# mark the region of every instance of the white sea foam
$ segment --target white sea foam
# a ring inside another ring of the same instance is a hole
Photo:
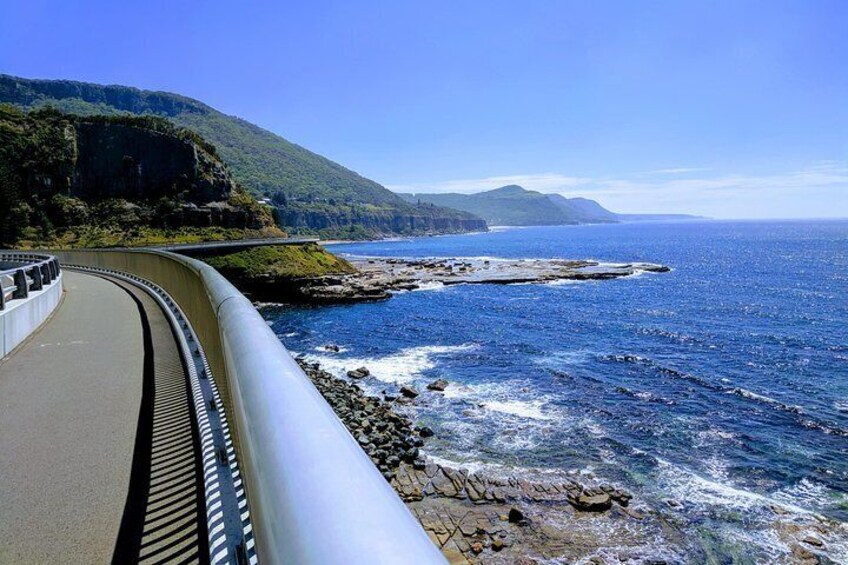
[[[545,282],[546,286],[568,286],[577,285],[585,283],[590,281],[584,281],[569,279],[558,279],[546,283]]]
[[[327,346],[318,346],[313,349],[316,351],[327,354],[327,353],[336,354],[344,353],[349,351],[347,347],[341,346],[337,346],[339,351],[333,351],[327,348]]]
[[[696,473],[656,457],[659,467],[658,481],[664,492],[668,493],[674,498],[696,504],[734,508],[748,511],[753,506],[766,506],[778,501],[770,497],[739,488],[721,481],[708,479]],[[799,514],[810,514],[810,511],[792,503],[782,503],[785,508]]]
[[[309,359],[321,364],[324,369],[338,376],[342,376],[349,370],[364,366],[368,368],[372,376],[382,381],[396,383],[408,383],[421,376],[426,371],[436,366],[436,357],[473,350],[477,347],[474,343],[455,346],[423,346],[403,349],[396,353],[382,357],[364,358],[355,358],[326,355],[311,355]]]
[[[482,403],[486,409],[523,418],[527,418],[539,420],[548,420],[553,417],[543,412],[542,409],[546,402],[539,400],[530,401],[512,400],[489,400]]]
[[[447,287],[440,281],[429,281],[420,284],[417,288],[413,289],[412,292],[440,290],[443,290]]]
[[[598,352],[586,349],[577,349],[579,350],[562,351],[554,352],[543,357],[534,359],[533,363],[538,365],[555,368],[563,368],[563,366],[584,364],[594,359],[598,356]]]
[[[501,451],[516,452],[529,451],[539,446],[539,441],[533,434],[521,433],[501,433],[496,436],[493,441],[493,445]]]
[[[824,485],[809,479],[805,477],[797,483],[773,493],[772,496],[775,500],[788,504],[802,505],[810,507],[814,507],[830,500],[831,491]]]
[[[481,409],[526,419],[545,421],[554,419],[555,415],[546,409],[550,399],[546,396],[536,397],[531,391],[532,382],[520,380],[511,380],[497,383],[481,383],[470,385],[465,385],[458,383],[452,383],[443,393],[444,399],[463,400],[476,404]],[[533,398],[523,398],[533,396]]]

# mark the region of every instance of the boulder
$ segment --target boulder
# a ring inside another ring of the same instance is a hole
[[[412,387],[408,386],[402,386],[400,389],[400,393],[405,397],[410,399],[415,398],[419,395],[418,391]]]
[[[578,510],[590,512],[599,512],[608,510],[611,508],[612,502],[611,498],[607,493],[595,494],[588,494],[584,493],[574,497],[569,497],[569,502]]]
[[[519,509],[512,507],[514,508],[510,508],[508,515],[508,522],[513,523],[520,524],[526,522],[524,514]]]
[[[347,372],[348,377],[355,379],[360,379],[366,377],[370,375],[370,371],[364,367],[360,367],[360,368],[353,370]]]
[[[427,385],[427,389],[434,391],[444,391],[447,387],[449,383],[443,379],[438,379],[434,381]]]

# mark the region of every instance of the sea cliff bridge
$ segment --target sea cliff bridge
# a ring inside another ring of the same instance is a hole
[[[383,563],[416,564],[443,563],[445,559],[248,300],[209,265],[173,252],[185,249],[79,250],[44,253],[0,253],[0,563],[297,563],[334,564]]]

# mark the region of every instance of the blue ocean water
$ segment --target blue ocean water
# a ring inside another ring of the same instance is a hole
[[[378,391],[402,382],[422,387],[439,376],[452,382],[444,396],[429,394],[416,415],[437,432],[427,448],[429,455],[463,464],[541,470],[579,470],[617,482],[657,507],[667,508],[670,499],[680,528],[691,530],[718,560],[767,560],[779,538],[770,530],[774,517],[767,508],[775,503],[798,513],[815,513],[842,528],[848,519],[848,221],[738,222],[707,221],[502,229],[486,234],[334,245],[332,251],[350,255],[414,257],[585,258],[616,262],[658,262],[672,267],[671,273],[640,275],[619,280],[557,284],[454,286],[399,294],[385,302],[325,307],[270,307],[262,311],[289,350],[308,354],[335,372],[366,364],[376,377],[365,385]],[[343,346],[339,355],[320,351],[327,342]],[[836,548],[836,560],[848,556]]]

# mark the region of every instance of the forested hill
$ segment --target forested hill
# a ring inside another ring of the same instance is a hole
[[[125,86],[103,85],[63,80],[37,80],[0,75],[0,101],[29,109],[49,106],[67,113],[81,115],[151,115],[166,118],[179,126],[195,131],[215,146],[220,156],[229,167],[235,180],[255,195],[270,197],[279,209],[279,216],[287,227],[297,231],[314,231],[326,236],[371,236],[383,233],[408,233],[485,230],[485,223],[469,214],[430,206],[412,206],[379,184],[327,159],[242,119],[226,115],[199,101],[172,93],[147,91]]]

